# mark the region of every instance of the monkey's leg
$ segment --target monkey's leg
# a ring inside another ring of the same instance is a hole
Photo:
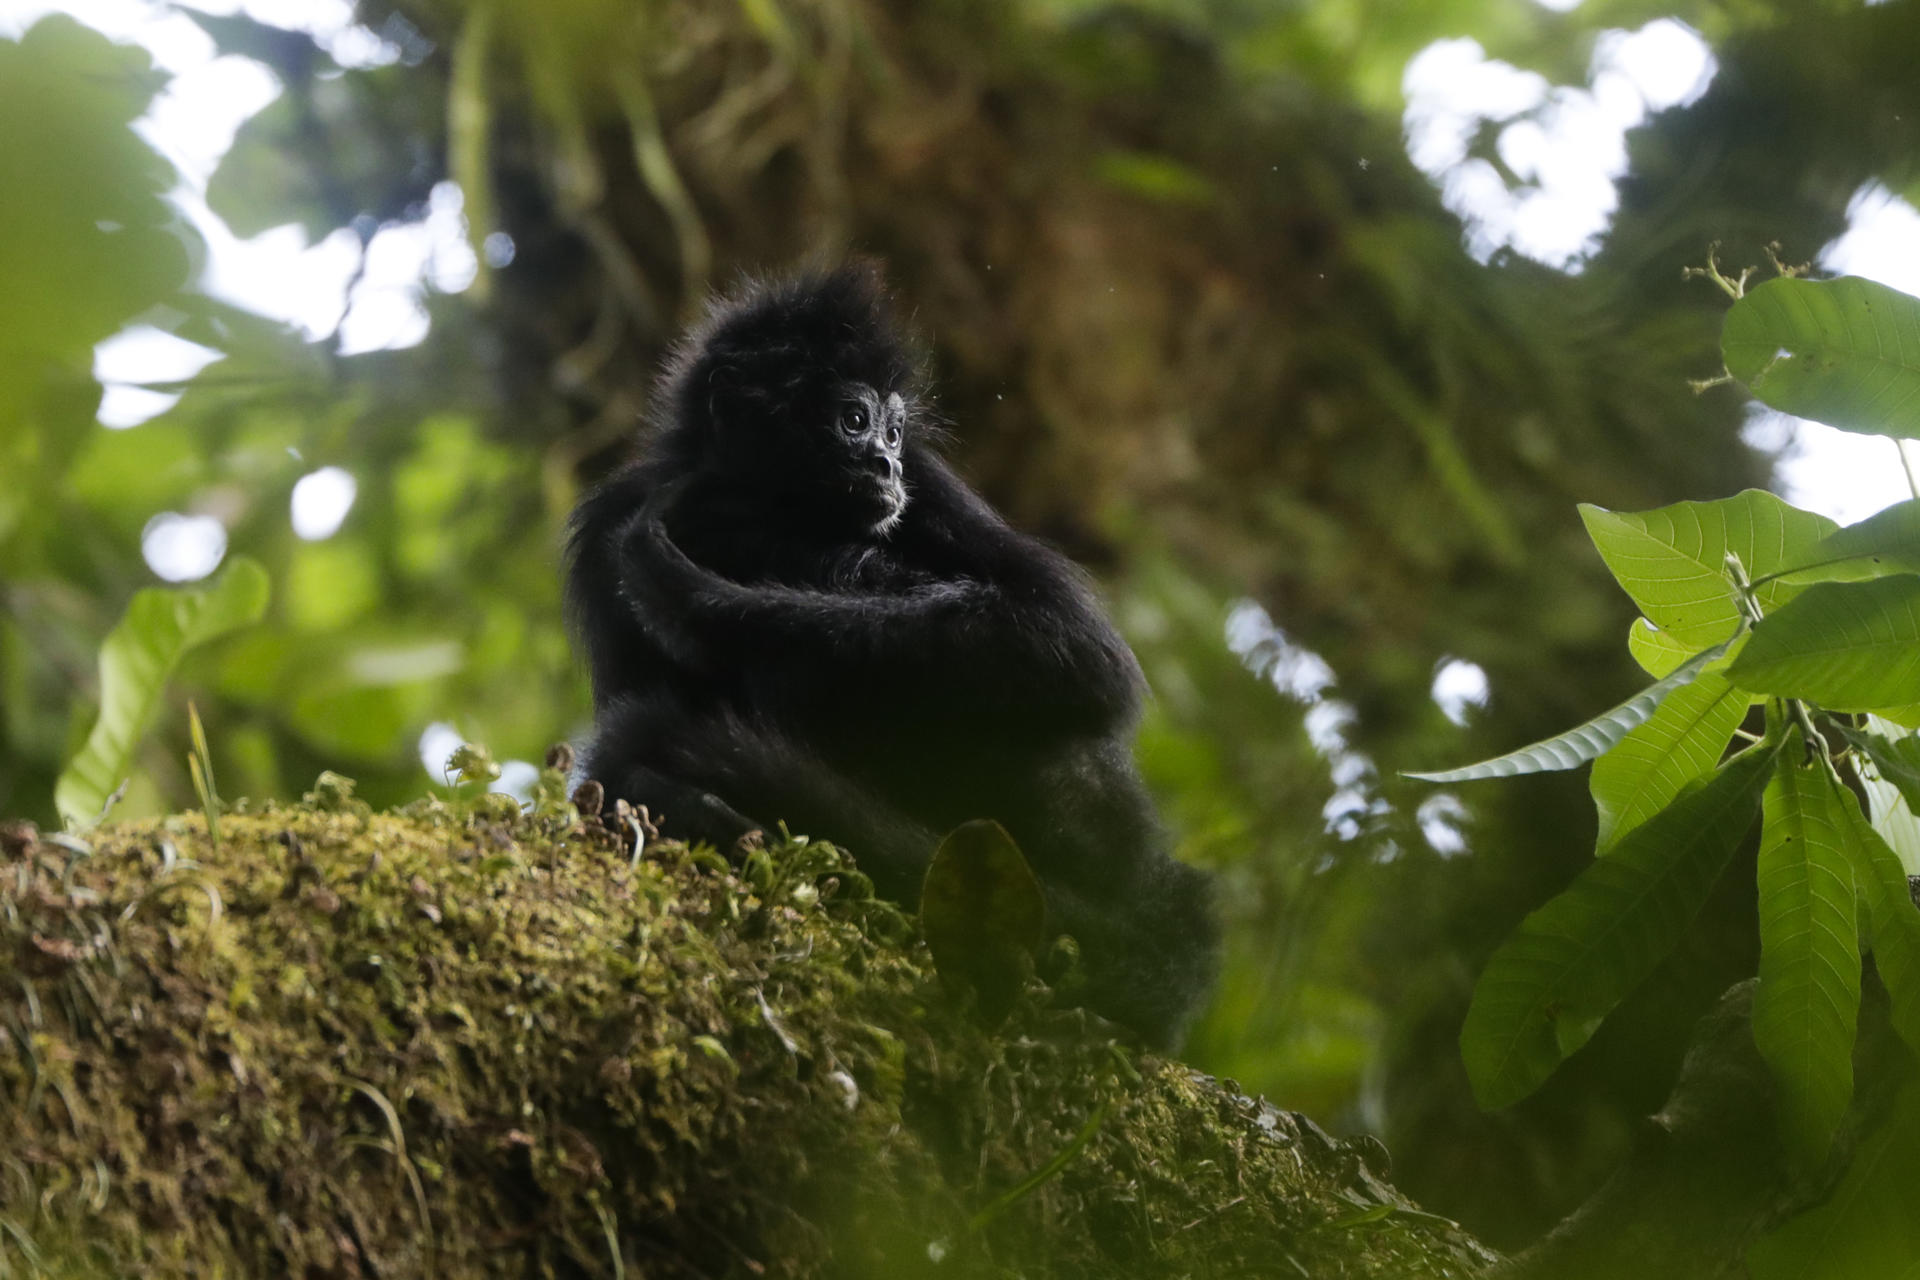
[[[668,694],[631,699],[609,709],[587,753],[586,772],[606,785],[609,796],[647,805],[664,818],[663,831],[677,838],[707,839],[727,851],[748,831],[784,823],[791,832],[827,839],[846,848],[884,896],[910,903],[938,839],[933,832],[773,727],[724,710],[692,708]]]
[[[789,831],[832,841],[848,850],[882,896],[911,905],[938,839],[935,833],[860,783],[819,758],[811,749],[764,725],[728,714],[706,723],[677,740],[675,767],[748,813],[769,822],[783,823]]]

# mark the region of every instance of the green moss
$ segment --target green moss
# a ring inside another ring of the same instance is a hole
[[[1048,1007],[1039,987],[990,1035],[948,1001],[906,914],[879,900],[840,850],[800,839],[751,854],[736,874],[712,854],[662,842],[636,861],[613,834],[557,799],[535,817],[486,802],[373,814],[332,777],[301,806],[227,815],[216,851],[197,816],[14,843],[0,858],[0,1273],[123,1276],[848,1276],[1467,1275],[1488,1257],[1456,1230],[1402,1209],[1356,1158],[1309,1126],[1176,1066],[1135,1056],[1085,1013]]]

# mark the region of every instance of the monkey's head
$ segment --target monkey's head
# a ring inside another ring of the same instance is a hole
[[[715,306],[706,321],[685,340],[660,391],[666,431],[691,464],[747,489],[795,506],[828,529],[885,535],[900,520],[908,500],[907,480],[924,400],[918,366],[892,317],[883,285],[874,269],[852,264],[830,272],[750,287]]]

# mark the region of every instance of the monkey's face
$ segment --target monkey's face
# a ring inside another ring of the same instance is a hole
[[[879,389],[867,381],[826,377],[817,381],[794,379],[769,389],[737,382],[711,401],[717,411],[711,420],[712,465],[738,483],[764,494],[820,531],[832,537],[886,536],[899,524],[909,500],[905,472],[913,406],[902,391]]]
[[[892,320],[876,273],[851,265],[823,276],[755,289],[719,307],[708,324],[693,335],[671,372],[663,394],[673,425],[698,437],[705,468],[727,481],[764,495],[830,538],[885,536],[898,525],[909,501],[906,461],[919,415],[919,372],[905,340]]]
[[[897,391],[884,395],[863,383],[846,384],[823,453],[837,461],[833,474],[825,479],[837,490],[843,489],[849,508],[860,513],[866,527],[876,534],[886,534],[899,523],[909,499],[904,481],[904,451],[908,412],[904,397]]]

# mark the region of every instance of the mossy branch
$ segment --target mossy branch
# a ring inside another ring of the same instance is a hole
[[[1106,1025],[1031,988],[1002,1027],[985,1032],[941,988],[909,915],[872,897],[841,851],[799,839],[753,853],[742,867],[663,841],[634,862],[620,835],[550,795],[534,816],[495,796],[374,815],[336,778],[298,807],[229,808],[216,847],[200,814],[101,829],[86,844],[10,826],[0,851],[0,1273],[153,1276],[778,1276],[1470,1275],[1493,1258],[1451,1223],[1417,1211],[1379,1179],[1377,1145],[1356,1147],[1179,1065],[1134,1054]],[[153,892],[186,859],[207,894]]]

